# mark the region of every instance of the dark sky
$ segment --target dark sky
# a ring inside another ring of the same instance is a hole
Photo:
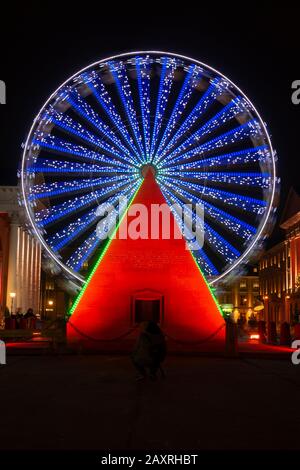
[[[220,9],[219,2],[211,2],[213,7],[197,8],[190,2],[180,12],[174,1],[168,10],[179,13],[175,16],[160,8],[156,8],[154,3],[140,3],[139,9],[127,2],[128,8],[120,11],[117,2],[106,2],[106,9],[100,8],[103,2],[98,2],[98,11],[90,2],[86,5],[73,2],[72,9],[61,8],[62,3],[51,2],[48,7],[31,7],[30,2],[21,8],[10,1],[11,12],[1,19],[1,46],[0,79],[5,80],[7,88],[7,104],[0,106],[1,132],[1,161],[0,184],[17,184],[16,174],[21,151],[21,145],[35,115],[43,103],[56,88],[73,73],[92,62],[112,54],[136,50],[156,49],[184,54],[204,62],[221,71],[239,86],[254,103],[267,123],[279,158],[279,174],[281,178],[281,200],[280,213],[289,187],[293,185],[300,190],[299,166],[300,105],[296,106],[291,103],[291,82],[300,78],[300,8],[297,3],[286,1],[283,7],[274,7],[270,1],[261,6],[259,2],[239,2],[240,10],[234,3],[226,2],[227,7]],[[203,2],[196,2],[201,6]]]

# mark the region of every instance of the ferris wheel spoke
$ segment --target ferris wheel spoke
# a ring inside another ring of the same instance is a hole
[[[192,194],[201,194],[201,198],[205,200],[210,199],[217,201],[219,200],[223,204],[236,207],[247,212],[251,212],[255,214],[262,215],[266,208],[266,202],[262,200],[248,196],[246,196],[219,189],[193,183],[189,183],[182,181],[178,181],[176,184],[186,191]],[[175,183],[173,179],[169,183],[169,187],[170,186]]]
[[[31,189],[31,192],[28,197],[29,201],[46,198],[50,198],[56,196],[62,195],[69,194],[73,192],[80,192],[84,190],[89,189],[96,188],[101,186],[110,188],[114,188],[116,182],[119,182],[123,180],[128,180],[128,176],[124,175],[118,175],[113,177],[103,177],[92,179],[93,178],[83,179],[78,179],[71,181],[58,181],[50,183],[42,183],[38,185],[34,185]]]
[[[54,151],[69,155],[75,157],[79,157],[104,163],[109,164],[113,166],[124,166],[125,163],[129,164],[129,162],[122,158],[117,156],[111,157],[105,155],[98,152],[92,151],[84,146],[75,144],[71,142],[61,139],[51,135],[38,135],[33,139],[32,143],[41,147],[54,152]]]
[[[219,130],[222,126],[231,121],[239,115],[244,113],[249,110],[249,105],[247,101],[243,98],[238,96],[230,101],[226,106],[208,121],[204,125],[198,129],[189,137],[185,140],[177,147],[166,157],[166,161],[173,160],[174,158],[182,153],[186,152],[189,147],[197,145],[202,140],[210,134]]]
[[[214,79],[206,91],[191,112],[186,118],[183,122],[170,141],[162,150],[156,161],[156,163],[160,162],[172,149],[183,136],[190,133],[190,129],[194,126],[197,121],[205,112],[218,96],[224,93],[227,89],[229,85],[227,81],[223,79]]]
[[[260,134],[261,130],[258,122],[254,119],[243,124],[203,144],[184,153],[177,157],[171,159],[164,163],[163,168],[172,162],[182,163],[196,156],[200,156],[215,149],[223,148],[243,141],[249,138],[257,138]]]
[[[74,221],[73,221],[50,237],[47,238],[47,241],[52,249],[59,251],[69,244],[77,237],[87,230],[91,226],[101,217],[97,213],[97,207],[89,210]],[[123,196],[129,199],[136,190],[139,183],[128,185],[126,192],[124,190]],[[109,198],[104,203],[111,206],[118,207],[119,199],[119,195],[117,196],[113,196]]]
[[[183,166],[180,164],[170,164],[169,169],[173,171],[180,171],[184,168],[185,172],[196,171],[202,167],[208,168],[227,167],[241,166],[263,162],[270,157],[270,153],[266,145],[263,145],[242,150],[220,155],[197,159],[189,163],[187,163]]]
[[[71,162],[67,160],[64,161],[60,160],[53,160],[40,158],[25,170],[27,174],[37,173],[58,174],[64,174],[66,175],[75,173],[80,174],[86,176],[90,175],[94,173],[112,173],[110,172],[117,173],[126,174],[132,172],[124,165],[119,165],[116,167],[111,164],[107,166],[96,164],[79,163],[75,162]]]
[[[72,90],[71,92],[69,90],[61,92],[59,96],[59,100],[66,101],[73,109],[77,114],[87,122],[102,136],[109,140],[116,147],[124,153],[127,157],[131,158],[130,152],[127,148],[110,128],[100,117],[90,105],[82,98],[77,90]]]
[[[205,240],[213,251],[217,253],[227,262],[232,262],[240,256],[240,252],[229,242],[212,228],[209,223],[204,220],[192,211],[193,210],[186,206],[184,208],[185,212],[190,218],[188,221],[192,224],[195,220],[198,227],[203,227],[204,234]],[[174,201],[181,206],[185,203],[181,199],[177,197],[176,190],[172,189],[168,189],[164,185],[165,192],[169,195],[170,199]]]
[[[195,260],[197,263],[203,275],[203,272],[205,276],[216,276],[220,274],[220,273],[203,249],[200,249],[193,255]]]
[[[171,186],[172,188],[177,189],[178,193],[182,195],[185,199],[191,203],[199,203],[203,205],[204,213],[205,217],[207,214],[214,222],[216,224],[241,238],[243,242],[248,240],[254,235],[256,231],[255,227],[232,215],[220,209],[212,204],[208,202],[203,199],[200,199],[187,189],[188,190],[184,190],[177,182],[172,181]],[[168,188],[169,184],[165,183]]]
[[[36,219],[37,223],[40,227],[44,227],[51,223],[61,219],[73,213],[78,210],[95,203],[100,200],[111,195],[112,189],[110,188],[102,188],[99,190],[93,191],[89,193],[82,196],[75,197],[64,202],[42,210],[36,212]],[[126,180],[115,184],[112,192],[117,192],[117,190],[121,196],[125,190],[126,191],[128,185],[137,180],[139,178],[134,179],[131,177]]]
[[[101,139],[69,116],[65,114],[59,113],[53,110],[51,113],[49,112],[46,113],[43,119],[45,120],[47,125],[50,123],[54,124],[56,127],[62,130],[66,133],[80,139],[89,144],[93,147],[109,153],[110,154],[117,157],[122,160],[126,161],[130,164],[134,164],[134,160],[130,157],[125,157],[121,155],[116,147]]]
[[[161,128],[166,107],[173,83],[174,73],[177,66],[177,60],[173,58],[163,57],[162,62],[161,73],[159,87],[157,98],[155,117],[153,128],[151,143],[151,150],[150,148],[151,159],[154,163],[154,153],[156,148],[159,132]]]
[[[153,160],[153,163],[156,163],[157,156],[160,155],[161,150],[164,148],[167,142],[170,138],[176,128],[177,124],[185,110],[186,107],[193,93],[195,86],[200,79],[202,74],[201,69],[194,64],[189,67],[189,70],[186,76],[168,122],[165,127],[163,135],[159,143],[156,153],[156,155]]]
[[[117,64],[112,61],[111,60],[108,64],[110,68],[110,71],[114,79],[117,89],[119,95],[129,123],[131,127],[133,134],[135,138],[135,142],[141,154],[137,157],[142,164],[144,161],[144,154],[145,152],[142,145],[142,139],[141,137],[134,104],[129,81],[126,72],[126,70],[123,63]]]
[[[67,265],[76,271],[80,270],[84,262],[90,258],[101,243],[103,239],[99,238],[99,233],[95,230],[75,251],[68,259],[66,262]],[[120,217],[119,220],[127,209],[127,202],[122,200],[116,209],[119,213]],[[116,229],[115,224],[115,219],[113,216],[108,222],[106,228],[108,232]],[[128,195],[129,200],[134,195],[139,185],[139,182],[130,192]]]
[[[199,267],[205,275],[213,276],[219,274],[218,270],[214,264],[205,252],[203,247],[198,244],[198,247],[193,246],[193,256]],[[183,230],[182,224],[183,226],[182,216],[183,210],[182,205],[182,201],[175,196],[175,195],[170,193],[167,188],[163,186],[161,189],[164,196],[170,207],[170,209],[174,216],[177,222],[179,227]],[[189,228],[185,226],[184,228],[186,237],[188,240],[192,240],[194,238]],[[192,242],[197,245],[197,241]],[[178,211],[181,207],[180,212]]]
[[[56,251],[60,251],[62,249],[75,239],[78,236],[86,230],[95,222],[96,216],[96,208],[91,211],[90,210],[84,215],[72,222],[63,229],[55,233],[55,235],[47,238],[47,242],[52,249]]]
[[[120,115],[117,111],[107,90],[106,89],[104,84],[98,75],[94,72],[90,73],[92,74],[84,73],[81,75],[85,83],[90,89],[93,93],[97,101],[105,112],[107,117],[109,118],[113,125],[115,130],[119,132],[130,151],[134,153],[139,158],[139,153],[134,143],[134,141],[123,122],[123,121]]]
[[[148,160],[150,153],[150,141],[151,137],[150,120],[150,75],[149,58],[144,59],[140,57],[136,57],[135,60],[136,66],[139,95],[143,129],[145,152],[146,150],[146,160]]]
[[[222,172],[212,171],[208,172],[194,171],[195,172],[187,171],[182,171],[180,180],[187,182],[198,182],[198,181],[203,183],[208,182],[208,186],[211,183],[219,183],[231,186],[232,185],[237,185],[245,187],[249,187],[251,186],[264,189],[269,189],[271,181],[271,177],[268,173],[248,172]],[[177,178],[177,172],[169,170],[162,173],[163,176],[171,178]]]

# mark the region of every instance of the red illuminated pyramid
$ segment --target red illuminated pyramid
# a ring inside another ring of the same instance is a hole
[[[128,216],[120,224],[116,238],[111,241],[109,247],[83,292],[70,319],[67,330],[68,344],[80,343],[86,349],[105,349],[110,339],[121,342],[137,334],[135,327],[138,322],[152,318],[158,321],[172,343],[180,345],[180,348],[193,344],[197,349],[210,350],[221,350],[224,345],[224,322],[217,304],[196,263],[182,238],[163,239],[160,232],[159,239],[118,239],[118,233],[126,231],[133,218]],[[132,204],[144,204],[150,210],[151,204],[167,204],[151,170],[148,170],[144,180]],[[177,224],[171,212],[172,224]]]

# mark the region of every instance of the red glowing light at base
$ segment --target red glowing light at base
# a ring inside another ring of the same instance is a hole
[[[260,339],[260,335],[258,334],[251,334],[250,337],[250,339],[254,339],[259,340]]]
[[[154,316],[170,339],[181,344],[195,344],[197,349],[212,350],[223,350],[225,341],[224,321],[216,301],[185,242],[182,238],[159,239],[118,239],[118,232],[125,230],[124,224],[130,224],[130,216],[121,222],[115,239],[113,239],[77,302],[67,328],[68,344],[79,342],[86,349],[105,349],[107,344],[114,339],[121,342],[130,336],[130,332],[139,320]],[[144,204],[149,209],[152,204],[167,204],[152,172],[148,171],[144,180],[133,202],[137,204]],[[177,224],[171,212],[170,217],[173,224]]]

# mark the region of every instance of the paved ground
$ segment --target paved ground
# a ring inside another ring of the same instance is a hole
[[[300,449],[300,410],[299,403],[300,381],[300,366],[293,366],[290,361],[270,359],[235,359],[192,357],[169,357],[165,365],[167,379],[154,382],[135,383],[130,361],[125,356],[16,356],[8,358],[8,365],[0,367],[0,391],[1,411],[0,448],[5,449],[160,449]]]

